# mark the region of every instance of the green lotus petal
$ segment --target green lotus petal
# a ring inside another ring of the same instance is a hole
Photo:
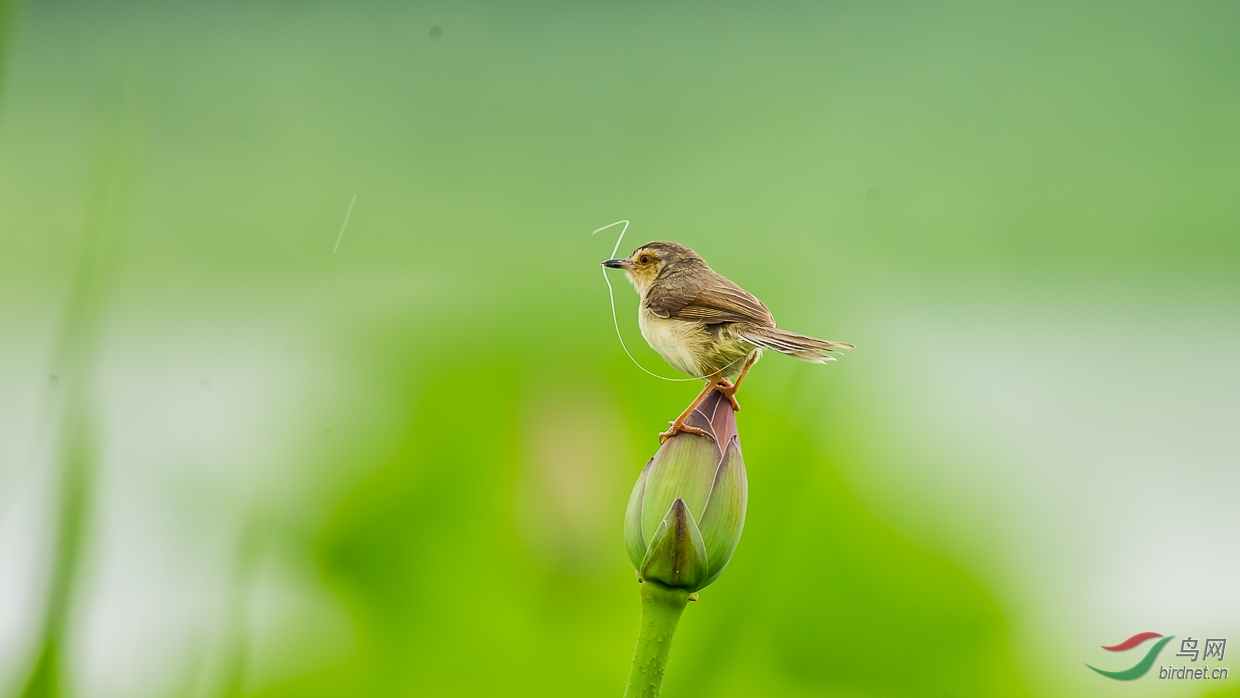
[[[627,553],[635,569],[639,569],[647,551],[647,545],[642,533],[642,508],[648,475],[653,461],[653,457],[641,472],[632,492],[627,506],[624,523],[624,538]]]
[[[743,528],[747,502],[747,479],[737,437],[733,436],[718,468],[710,497],[701,521],[700,529],[706,548],[708,564],[708,574],[703,587],[714,581],[726,567],[739,541]]]
[[[655,580],[668,586],[695,591],[703,586],[707,576],[707,558],[701,534],[684,500],[677,497],[658,528],[640,568],[643,579]]]
[[[667,440],[655,455],[650,465],[642,509],[642,530],[648,543],[653,540],[654,533],[675,499],[683,499],[693,517],[700,517],[704,511],[720,458],[720,452],[710,437],[681,432]]]

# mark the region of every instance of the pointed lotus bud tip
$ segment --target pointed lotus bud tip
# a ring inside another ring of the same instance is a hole
[[[639,475],[626,508],[624,531],[626,551],[639,576],[673,587],[696,591],[715,581],[729,562],[741,535],[747,502],[747,481],[734,414],[728,401],[715,391],[694,411],[687,423],[706,430],[710,437],[681,432],[667,440]]]
[[[709,569],[705,546],[700,532],[683,499],[677,498],[668,511],[650,543],[646,558],[642,561],[640,572],[643,578],[660,582],[670,587],[683,588],[692,591],[702,587],[709,573]]]

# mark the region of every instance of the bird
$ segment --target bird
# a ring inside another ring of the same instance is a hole
[[[734,411],[741,410],[735,395],[746,375],[766,349],[814,364],[834,361],[831,351],[856,348],[851,344],[820,339],[779,328],[767,307],[756,297],[711,268],[695,251],[678,243],[655,240],[638,247],[627,257],[602,261],[604,267],[622,269],[640,296],[638,319],[643,339],[678,372],[705,380],[705,388],[660,437],[661,443],[680,431],[708,436],[706,432],[684,422],[714,389],[726,395]]]

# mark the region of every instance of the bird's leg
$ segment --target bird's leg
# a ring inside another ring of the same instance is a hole
[[[757,359],[758,355],[757,350],[751,352],[735,382],[730,381],[727,379],[720,379],[716,385],[716,389],[729,399],[734,411],[740,411],[740,407],[738,402],[735,398],[735,394],[739,388],[740,384]]]
[[[709,433],[702,429],[685,424],[687,418],[716,387],[716,382],[713,378],[706,382],[704,389],[682,413],[676,420],[669,422],[670,430],[659,433],[660,443],[664,442],[672,436],[681,431],[709,437]]]

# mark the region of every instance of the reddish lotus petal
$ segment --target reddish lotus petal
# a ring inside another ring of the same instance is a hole
[[[1103,649],[1110,651],[1121,651],[1129,649],[1136,646],[1149,639],[1162,636],[1161,634],[1153,632],[1143,632],[1132,636],[1123,642],[1112,646],[1103,646]]]
[[[706,424],[698,424],[699,419],[694,419],[693,425],[707,430],[713,437],[722,457],[730,441],[738,432],[734,413],[729,402],[720,391],[712,391],[694,411],[694,415],[700,415],[700,420]]]

